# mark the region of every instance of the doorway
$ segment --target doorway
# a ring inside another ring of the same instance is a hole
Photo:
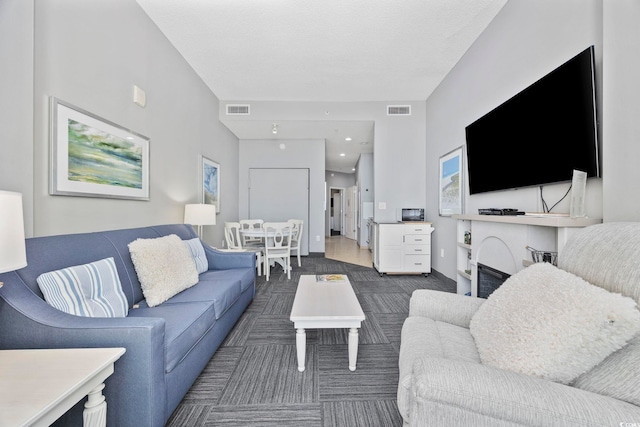
[[[344,213],[343,209],[344,205],[344,188],[338,188],[332,187],[330,190],[330,236],[337,236],[344,235]]]

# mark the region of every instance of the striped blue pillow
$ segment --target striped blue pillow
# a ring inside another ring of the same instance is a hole
[[[87,317],[126,317],[128,312],[128,303],[120,282],[113,257],[87,264],[71,267],[42,274],[37,278],[37,282],[46,302],[57,309],[70,314]]]
[[[195,263],[198,274],[200,274],[208,270],[208,261],[203,247],[201,242],[199,238],[195,238],[188,240],[182,240],[189,251]]]

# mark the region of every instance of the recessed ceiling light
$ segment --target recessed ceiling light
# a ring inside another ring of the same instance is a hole
[[[347,155],[344,153],[340,153],[341,158],[342,157],[345,157]]]
[[[345,141],[350,141],[353,139],[351,137],[347,137],[346,136]]]
[[[352,171],[356,171],[356,168],[352,168]]]

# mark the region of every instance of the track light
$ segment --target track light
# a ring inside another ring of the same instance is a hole
[[[275,123],[273,123],[272,126],[272,132],[274,135],[278,133],[278,125]]]

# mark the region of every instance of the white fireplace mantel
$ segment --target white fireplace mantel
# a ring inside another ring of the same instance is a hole
[[[560,253],[568,238],[578,229],[602,222],[602,219],[582,218],[572,218],[565,216],[539,214],[535,215],[504,216],[492,215],[453,215],[457,222],[457,293],[477,297],[477,264],[481,263],[512,275],[532,263],[531,253],[526,247],[531,247],[538,250]],[[466,243],[464,237],[466,231],[471,233],[471,243]]]

